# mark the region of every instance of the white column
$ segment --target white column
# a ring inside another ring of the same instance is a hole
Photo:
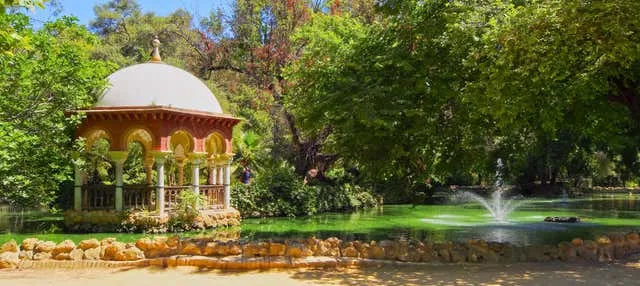
[[[123,165],[126,159],[127,155],[127,151],[111,151],[109,153],[111,158],[114,162],[115,166],[116,186],[115,195],[115,207],[117,211],[121,211],[123,208],[123,181],[122,177],[123,173]]]
[[[164,202],[165,197],[164,190],[164,178],[165,180],[164,172],[164,168],[165,160],[164,156],[157,156],[155,160],[157,171],[157,175],[156,198],[156,209],[161,217],[164,213],[165,201]]]
[[[216,170],[215,161],[211,161],[211,160],[207,162],[209,175],[207,184],[211,185],[215,185],[216,183]]]
[[[119,161],[115,161],[115,166],[116,184],[115,203],[115,207],[117,211],[121,211],[123,208],[123,177],[122,179],[123,171],[123,163],[125,162]]]
[[[217,178],[215,184],[218,185],[223,184],[223,172],[224,167],[221,165],[219,165],[215,168],[217,169],[216,172]]]
[[[223,181],[224,189],[224,208],[227,209],[231,207],[230,185],[231,167],[231,160],[229,160],[226,164],[224,168],[224,183]]]
[[[82,193],[83,177],[83,173],[81,169],[77,166],[73,166],[75,167],[74,194],[74,210],[79,211],[81,211],[82,207]]]
[[[192,162],[192,178],[193,190],[196,195],[199,195],[199,168],[201,161],[200,159],[193,159]]]

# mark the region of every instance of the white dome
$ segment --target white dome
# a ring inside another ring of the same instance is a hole
[[[222,109],[214,95],[204,83],[196,77],[188,72],[170,65],[162,63],[145,63],[130,66],[115,72],[108,77],[109,85],[96,104],[95,107],[125,107],[162,106],[214,113],[222,113]]]

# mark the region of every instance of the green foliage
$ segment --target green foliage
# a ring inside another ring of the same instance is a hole
[[[288,216],[311,215],[321,212],[353,210],[372,207],[376,205],[376,201],[368,190],[353,184],[353,178],[341,171],[336,171],[331,174],[332,183],[321,182],[305,184],[295,172],[294,168],[285,163],[269,167],[259,174],[252,185],[236,184],[232,185],[232,203],[240,211],[243,216]]]
[[[70,159],[72,151],[72,130],[80,117],[76,116],[65,117],[65,111],[89,107],[95,100],[105,83],[105,78],[114,68],[107,62],[92,60],[90,55],[99,40],[83,27],[78,25],[74,18],[62,18],[54,22],[44,24],[42,29],[34,31],[31,27],[27,16],[19,13],[8,14],[0,13],[0,26],[3,36],[7,32],[20,41],[3,42],[3,52],[0,56],[0,143],[3,147],[0,153],[0,199],[18,205],[27,205],[46,204],[52,201],[61,182],[71,179],[72,167]]]

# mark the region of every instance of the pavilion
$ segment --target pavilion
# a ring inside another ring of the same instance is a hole
[[[241,120],[224,114],[215,96],[203,82],[188,72],[162,62],[159,51],[159,42],[157,38],[152,42],[154,47],[151,62],[130,66],[119,70],[108,77],[109,85],[92,109],[75,111],[86,115],[76,131],[76,136],[85,138],[87,151],[99,140],[105,139],[110,143],[109,156],[115,168],[115,185],[87,185],[87,175],[77,166],[75,172],[74,211],[115,210],[155,210],[160,217],[165,215],[177,204],[179,192],[190,191],[204,195],[207,199],[207,209],[223,211],[231,209],[230,198],[230,167],[232,156],[232,128]],[[123,185],[123,166],[128,154],[128,145],[136,141],[144,148],[145,185]],[[177,186],[165,186],[165,163],[168,155],[174,156],[177,167]],[[184,168],[187,161],[191,167],[191,182],[187,185],[184,181]],[[206,184],[200,184],[200,167],[208,167],[208,178]],[[157,177],[155,184],[153,178],[154,163]]]

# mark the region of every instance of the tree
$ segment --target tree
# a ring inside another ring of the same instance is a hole
[[[474,97],[474,105],[493,121],[503,138],[508,138],[509,154],[526,154],[528,149],[541,155],[549,153],[549,148],[557,150],[558,143],[589,142],[590,146],[575,146],[563,149],[561,157],[549,158],[542,169],[550,170],[550,174],[538,173],[543,183],[550,179],[564,167],[563,163],[569,154],[585,148],[591,152],[605,150],[612,156],[628,149],[629,144],[637,140],[640,109],[637,100],[640,87],[638,79],[640,68],[638,40],[640,29],[639,12],[640,2],[627,0],[605,1],[554,1],[536,0],[521,6],[509,5],[502,6],[504,16],[495,21],[489,22],[486,31],[480,39],[483,44],[469,52],[469,68],[480,73],[478,78],[467,85],[468,98]],[[512,157],[514,162],[519,160],[517,155]],[[626,157],[636,159],[636,155]],[[520,165],[530,164],[523,161]]]
[[[105,83],[105,78],[114,67],[108,63],[91,59],[91,54],[99,40],[83,27],[78,25],[74,18],[63,18],[51,23],[46,23],[42,29],[34,31],[31,27],[27,16],[18,12],[8,14],[0,12],[1,34],[6,35],[8,32],[15,41],[4,43],[0,59],[0,145],[4,146],[0,152],[0,198],[13,204],[31,206],[50,203],[55,197],[60,183],[70,179],[73,170],[71,160],[73,128],[78,121],[77,117],[65,118],[65,111],[89,107],[95,100]]]
[[[461,14],[456,6],[449,5],[449,1],[405,1],[394,7],[387,18],[368,26],[347,17],[325,16],[314,17],[309,25],[299,31],[296,38],[306,44],[301,57],[288,68],[287,78],[293,86],[288,102],[306,132],[321,133],[327,126],[333,129],[326,148],[349,160],[358,162],[357,166],[371,178],[381,182],[395,178],[406,180],[408,186],[427,183],[431,180],[444,182],[446,178],[463,172],[482,171],[486,158],[487,136],[490,124],[474,114],[461,94],[462,88],[467,78],[459,47],[470,37],[461,33],[450,36],[451,27]]]

